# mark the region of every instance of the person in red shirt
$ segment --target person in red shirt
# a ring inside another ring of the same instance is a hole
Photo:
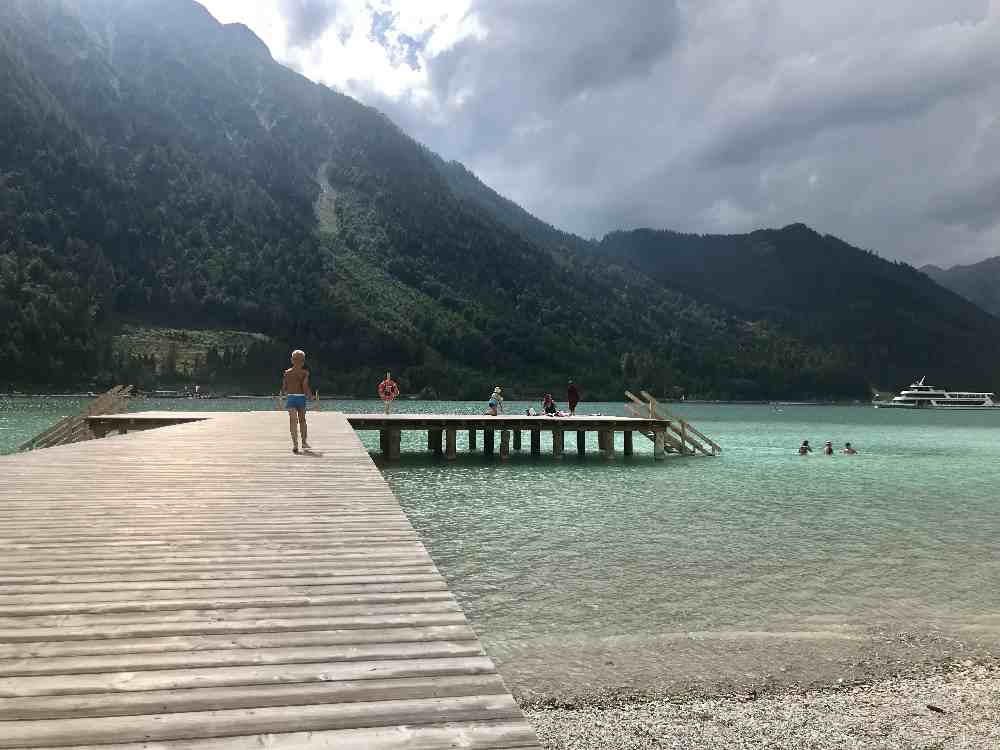
[[[573,380],[569,380],[567,391],[567,399],[571,416],[575,416],[576,408],[580,400],[580,396],[579,391]]]
[[[384,404],[384,412],[389,415],[392,402],[399,396],[400,392],[398,384],[391,378],[391,374],[387,371],[385,380],[380,383],[378,387],[378,394]]]

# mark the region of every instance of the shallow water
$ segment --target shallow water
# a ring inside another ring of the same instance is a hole
[[[416,453],[382,469],[510,685],[523,692],[584,692],[615,686],[646,687],[785,679],[791,681],[827,681],[901,663],[994,649],[1000,640],[1000,502],[1000,412],[912,412],[856,407],[677,405],[674,410],[725,447],[721,458],[676,458],[654,464],[649,442],[637,436],[637,457],[608,464],[596,456],[596,437],[586,458],[515,455],[507,464],[463,452],[452,465]],[[56,414],[74,410],[69,403],[0,401],[0,450],[29,437]],[[272,401],[137,402],[132,408],[269,409]],[[798,456],[795,449],[804,437],[813,443],[853,441],[860,456]],[[479,412],[481,404],[402,402],[398,410]],[[621,404],[588,404],[580,411],[623,414]],[[408,433],[402,449],[416,451],[426,446],[424,435]],[[374,402],[336,403],[344,411],[374,411]],[[363,442],[375,451],[378,434],[363,433]]]

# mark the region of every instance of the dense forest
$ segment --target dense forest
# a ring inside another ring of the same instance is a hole
[[[191,0],[6,0],[0,7],[0,385],[36,388],[202,379],[257,389],[272,381],[292,346],[307,349],[316,380],[327,392],[370,394],[386,368],[393,370],[406,392],[478,399],[500,381],[514,394],[533,396],[574,376],[591,396],[619,397],[624,387],[645,387],[662,394],[726,398],[865,398],[871,385],[897,385],[924,370],[985,378],[1000,370],[1000,355],[974,341],[1000,332],[1000,323],[914,271],[799,227],[732,238],[703,238],[645,231],[613,234],[598,244],[558,231],[495,193],[459,164],[447,162],[412,140],[380,113],[278,65],[261,42],[243,25],[221,25]],[[258,342],[240,351],[212,350],[193,371],[121,349],[122,329],[128,326],[251,331]]]

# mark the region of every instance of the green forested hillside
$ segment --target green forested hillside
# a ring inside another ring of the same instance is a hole
[[[745,235],[687,235],[667,231],[639,230],[609,234],[595,250],[601,257],[645,270],[665,283],[708,304],[718,305],[742,317],[768,321],[807,346],[816,347],[847,364],[872,382],[895,388],[925,374],[940,383],[966,383],[955,387],[983,388],[1000,386],[1000,358],[991,343],[1000,340],[1000,320],[939,285],[909,265],[887,261],[831,236],[823,236],[801,224],[778,230],[761,230]]]
[[[712,397],[865,396],[868,384],[922,361],[911,354],[932,349],[934,337],[967,325],[985,336],[996,322],[945,293],[903,284],[898,311],[869,294],[869,308],[857,307],[855,322],[874,316],[921,319],[920,306],[938,304],[949,327],[915,326],[899,345],[879,337],[854,345],[815,333],[839,325],[835,317],[804,324],[805,308],[791,314],[714,289],[714,276],[693,284],[636,245],[612,236],[599,245],[549,227],[488,188],[460,165],[446,162],[408,137],[380,113],[276,64],[260,41],[243,26],[222,26],[191,0],[7,0],[0,4],[0,326],[0,385],[73,385],[132,377],[150,362],[111,342],[124,326],[254,332],[260,344],[211,357],[214,380],[225,367],[237,382],[268,383],[293,345],[304,347],[323,390],[370,394],[382,371],[392,368],[409,394],[429,388],[442,396],[483,397],[496,381],[526,395],[560,387],[569,375],[583,382],[587,395],[619,395],[623,386]],[[888,264],[861,263],[836,294],[875,283]],[[817,263],[856,264],[858,251],[824,239]],[[765,272],[780,286],[782,263],[738,267]],[[779,245],[817,244],[812,236],[796,235]]]

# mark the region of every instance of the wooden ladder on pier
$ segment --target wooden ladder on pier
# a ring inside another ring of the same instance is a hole
[[[128,399],[133,389],[133,386],[116,386],[95,399],[83,413],[63,418],[54,425],[18,447],[18,452],[22,452],[68,444],[94,439],[95,435],[91,432],[86,417],[127,412]]]
[[[678,418],[666,411],[654,397],[643,389],[640,398],[629,391],[625,391],[625,397],[635,405],[626,404],[626,408],[633,416],[644,419],[657,419],[667,421],[668,425],[665,437],[665,448],[669,452],[685,455],[695,455],[718,456],[722,451],[721,447],[685,420]],[[655,440],[655,434],[642,432],[649,440]]]

